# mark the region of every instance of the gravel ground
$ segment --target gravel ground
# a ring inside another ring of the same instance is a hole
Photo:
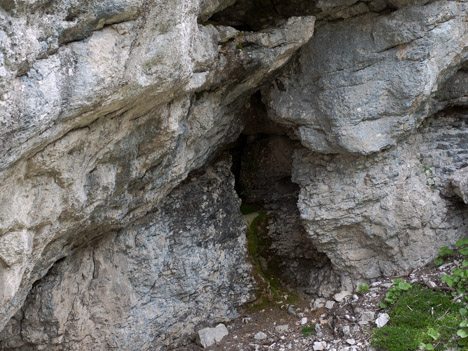
[[[285,305],[277,304],[256,312],[246,313],[238,319],[226,324],[229,334],[216,344],[205,349],[195,344],[185,346],[176,350],[196,351],[200,350],[217,351],[231,350],[246,351],[260,351],[264,350],[281,351],[291,350],[296,351],[311,351],[315,350],[342,351],[376,350],[370,346],[370,338],[372,329],[377,327],[375,322],[380,317],[385,320],[385,310],[381,309],[379,305],[391,285],[393,279],[402,278],[411,283],[423,284],[430,288],[445,286],[440,279],[441,275],[449,273],[452,267],[458,263],[456,259],[437,268],[432,264],[405,275],[378,280],[370,284],[369,291],[363,294],[352,293],[343,297],[335,294],[334,298],[324,299],[312,299],[304,298],[294,305]],[[312,327],[313,335],[303,336],[303,328]],[[346,291],[341,294],[346,295]]]

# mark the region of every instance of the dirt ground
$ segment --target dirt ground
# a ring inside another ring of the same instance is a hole
[[[219,343],[205,349],[193,343],[177,350],[197,351],[201,350],[214,351],[260,351],[265,350],[284,351],[288,350],[299,351],[325,350],[332,351],[346,351],[375,350],[370,344],[371,330],[376,327],[375,320],[386,311],[381,309],[379,305],[392,283],[393,279],[402,278],[411,283],[418,283],[423,284],[430,288],[445,286],[440,280],[441,274],[447,274],[456,262],[449,262],[437,268],[433,263],[405,275],[381,279],[370,284],[368,292],[361,294],[353,293],[337,301],[333,297],[320,301],[304,298],[292,305],[275,304],[267,308],[255,312],[245,313],[237,319],[225,324],[229,332]],[[305,336],[308,329],[314,331]],[[324,302],[328,306],[322,306]]]

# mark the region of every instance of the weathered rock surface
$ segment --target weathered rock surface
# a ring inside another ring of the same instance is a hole
[[[237,307],[248,299],[252,287],[245,259],[245,224],[241,221],[228,163],[219,163],[180,185],[192,171],[204,166],[244,131],[245,144],[238,161],[238,189],[245,201],[260,204],[269,212],[266,229],[270,258],[264,265],[273,265],[300,290],[330,297],[340,285],[351,290],[359,281],[406,272],[431,260],[441,245],[448,245],[467,233],[468,101],[468,3],[464,0],[443,1],[417,0],[250,1],[246,0],[104,1],[44,0],[34,1],[0,0],[0,313],[1,349],[10,350],[162,349],[182,343],[199,328],[235,317]],[[258,88],[260,115],[239,112]],[[275,79],[278,72],[303,45],[293,62]],[[316,16],[318,30],[313,37]]]
[[[303,145],[313,151],[324,153],[343,153],[368,154],[390,147],[415,130],[426,117],[444,105],[434,103],[432,98],[437,92],[441,84],[453,75],[467,59],[468,27],[468,4],[464,1],[438,1],[422,6],[411,6],[400,9],[388,15],[369,14],[332,23],[326,23],[317,28],[314,38],[302,49],[296,62],[278,78],[272,88],[264,90],[264,96],[270,110],[270,117],[276,121],[294,128]]]
[[[459,196],[464,202],[466,204],[468,204],[468,167],[464,167],[466,168],[461,169],[454,173],[454,174],[451,178],[451,182],[454,189],[455,194]]]
[[[217,163],[203,174],[193,176],[172,192],[161,207],[118,233],[105,233],[102,238],[61,261],[34,287],[25,304],[0,335],[0,350],[13,350],[43,349],[52,350],[105,350],[109,349],[142,350],[161,350],[184,342],[209,321],[227,321],[237,316],[236,308],[251,299],[253,280],[250,276],[251,267],[247,262],[245,237],[246,225],[239,211],[240,201],[234,191],[234,179],[229,170],[231,164],[229,159]]]
[[[55,261],[70,254],[74,249],[98,236],[127,226],[150,211],[193,170],[203,165],[219,147],[236,138],[244,123],[236,117],[236,107],[277,69],[287,62],[289,57],[313,35],[314,17],[291,17],[279,27],[256,33],[242,33],[224,26],[202,25],[198,23],[233,1],[156,1],[123,2],[72,1],[30,2],[2,1],[0,11],[0,107],[0,219],[0,330],[22,304],[34,281],[43,276]]]
[[[417,133],[388,151],[369,156],[321,155],[305,149],[296,152],[294,159],[294,180],[302,186],[298,205],[308,233],[319,250],[326,253],[347,288],[353,288],[361,278],[366,279],[400,274],[427,263],[434,258],[439,247],[451,244],[468,232],[468,211],[455,197],[450,182],[451,177],[457,170],[466,166],[468,151],[468,114],[466,109],[443,112],[419,129]]]

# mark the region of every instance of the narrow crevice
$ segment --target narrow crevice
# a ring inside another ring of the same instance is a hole
[[[258,221],[254,225],[255,235],[253,239],[248,237],[249,253],[256,256],[251,258],[263,276],[273,281],[277,280],[284,287],[299,294],[317,295],[321,293],[320,284],[321,278],[332,274],[331,263],[327,256],[316,249],[302,224],[297,204],[300,188],[291,180],[293,155],[295,150],[302,147],[299,141],[291,137],[294,133],[268,119],[266,109],[262,101],[261,93],[257,92],[246,106],[244,113],[247,124],[237,141],[232,145],[231,152],[233,162],[232,171],[236,179],[236,190],[243,203],[243,213],[259,213]]]

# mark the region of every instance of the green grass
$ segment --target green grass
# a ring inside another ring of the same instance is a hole
[[[309,326],[302,328],[302,333],[304,337],[306,337],[311,336],[315,334],[315,325],[311,325],[313,326]]]
[[[456,342],[455,337],[459,325],[463,319],[459,313],[462,304],[451,302],[452,296],[442,291],[434,291],[424,286],[419,285],[415,285],[403,292],[389,312],[390,318],[389,324],[381,328],[374,329],[372,336],[372,345],[381,349],[391,351],[404,351],[419,350],[422,343],[427,345],[428,349],[432,346],[434,350],[444,350],[450,347],[456,347]]]

